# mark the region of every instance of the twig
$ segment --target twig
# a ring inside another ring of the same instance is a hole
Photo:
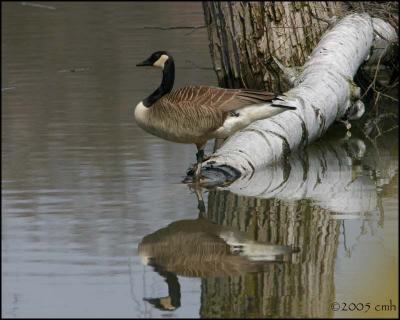
[[[375,32],[378,36],[387,41],[387,38],[385,37],[375,29],[374,30],[374,34]],[[378,48],[381,49],[386,49],[384,48]]]
[[[360,98],[361,99],[366,95],[371,88],[372,87],[374,86],[377,78],[377,73],[378,73],[381,60],[381,59],[383,56],[384,52],[383,51],[379,58],[377,63],[375,73],[374,72],[374,77],[372,81],[369,86],[368,86],[366,90]]]
[[[381,93],[380,93],[378,90],[377,95],[375,99],[375,102],[373,107],[372,110],[375,110],[375,113],[378,114],[378,111],[377,104]]]
[[[381,95],[392,100],[396,102],[400,101],[399,100],[393,97],[378,91]]]

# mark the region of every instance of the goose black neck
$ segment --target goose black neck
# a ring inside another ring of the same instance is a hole
[[[165,63],[163,71],[163,74],[162,81],[159,87],[149,96],[143,100],[143,105],[146,107],[150,107],[158,100],[163,96],[171,91],[173,87],[175,76],[175,69],[174,62],[171,56]]]

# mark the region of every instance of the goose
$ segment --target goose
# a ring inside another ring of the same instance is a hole
[[[135,66],[150,66],[162,69],[162,81],[159,87],[151,94],[136,105],[134,115],[136,121],[139,127],[151,134],[173,142],[195,144],[197,148],[196,158],[197,162],[194,169],[194,178],[197,182],[200,178],[201,167],[204,157],[204,147],[209,139],[218,138],[226,138],[254,121],[270,117],[287,110],[295,110],[295,107],[271,104],[266,107],[265,103],[277,98],[276,94],[259,90],[243,89],[228,89],[217,87],[201,85],[195,86],[187,86],[173,90],[175,75],[175,64],[172,55],[166,51],[156,51],[149,58]]]

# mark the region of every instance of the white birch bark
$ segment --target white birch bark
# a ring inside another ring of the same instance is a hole
[[[370,58],[375,61],[377,55],[382,56],[387,52],[391,44],[397,42],[397,34],[390,24],[378,19],[372,19],[368,14],[352,14],[339,21],[331,30],[327,31],[311,54],[309,60],[300,68],[301,72],[295,72],[295,77],[291,76],[294,87],[281,97],[286,105],[296,106],[297,110],[293,111],[286,111],[273,117],[255,122],[227,139],[222,147],[215,152],[208,161],[203,163],[202,174],[209,177],[214,173],[221,174],[223,180],[233,180],[240,176],[252,174],[255,169],[260,168],[286,157],[294,150],[305,146],[317,138],[322,136],[331,124],[342,117],[351,106],[362,103],[359,99],[360,90],[352,80],[359,67]]]

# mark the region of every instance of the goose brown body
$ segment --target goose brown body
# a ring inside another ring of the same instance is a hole
[[[136,108],[135,113],[135,118],[140,127],[152,134],[171,141],[182,143],[189,143],[202,144],[212,138],[225,138],[238,129],[229,127],[232,130],[217,131],[224,127],[225,122],[229,117],[232,123],[236,123],[238,128],[246,125],[252,120],[251,117],[241,117],[240,110],[250,106],[254,106],[258,104],[257,108],[266,108],[260,104],[270,101],[276,97],[275,94],[267,92],[243,89],[229,89],[207,86],[189,86],[172,91],[165,95],[154,103],[151,108],[147,108],[139,104]],[[274,107],[271,111],[278,111]]]

